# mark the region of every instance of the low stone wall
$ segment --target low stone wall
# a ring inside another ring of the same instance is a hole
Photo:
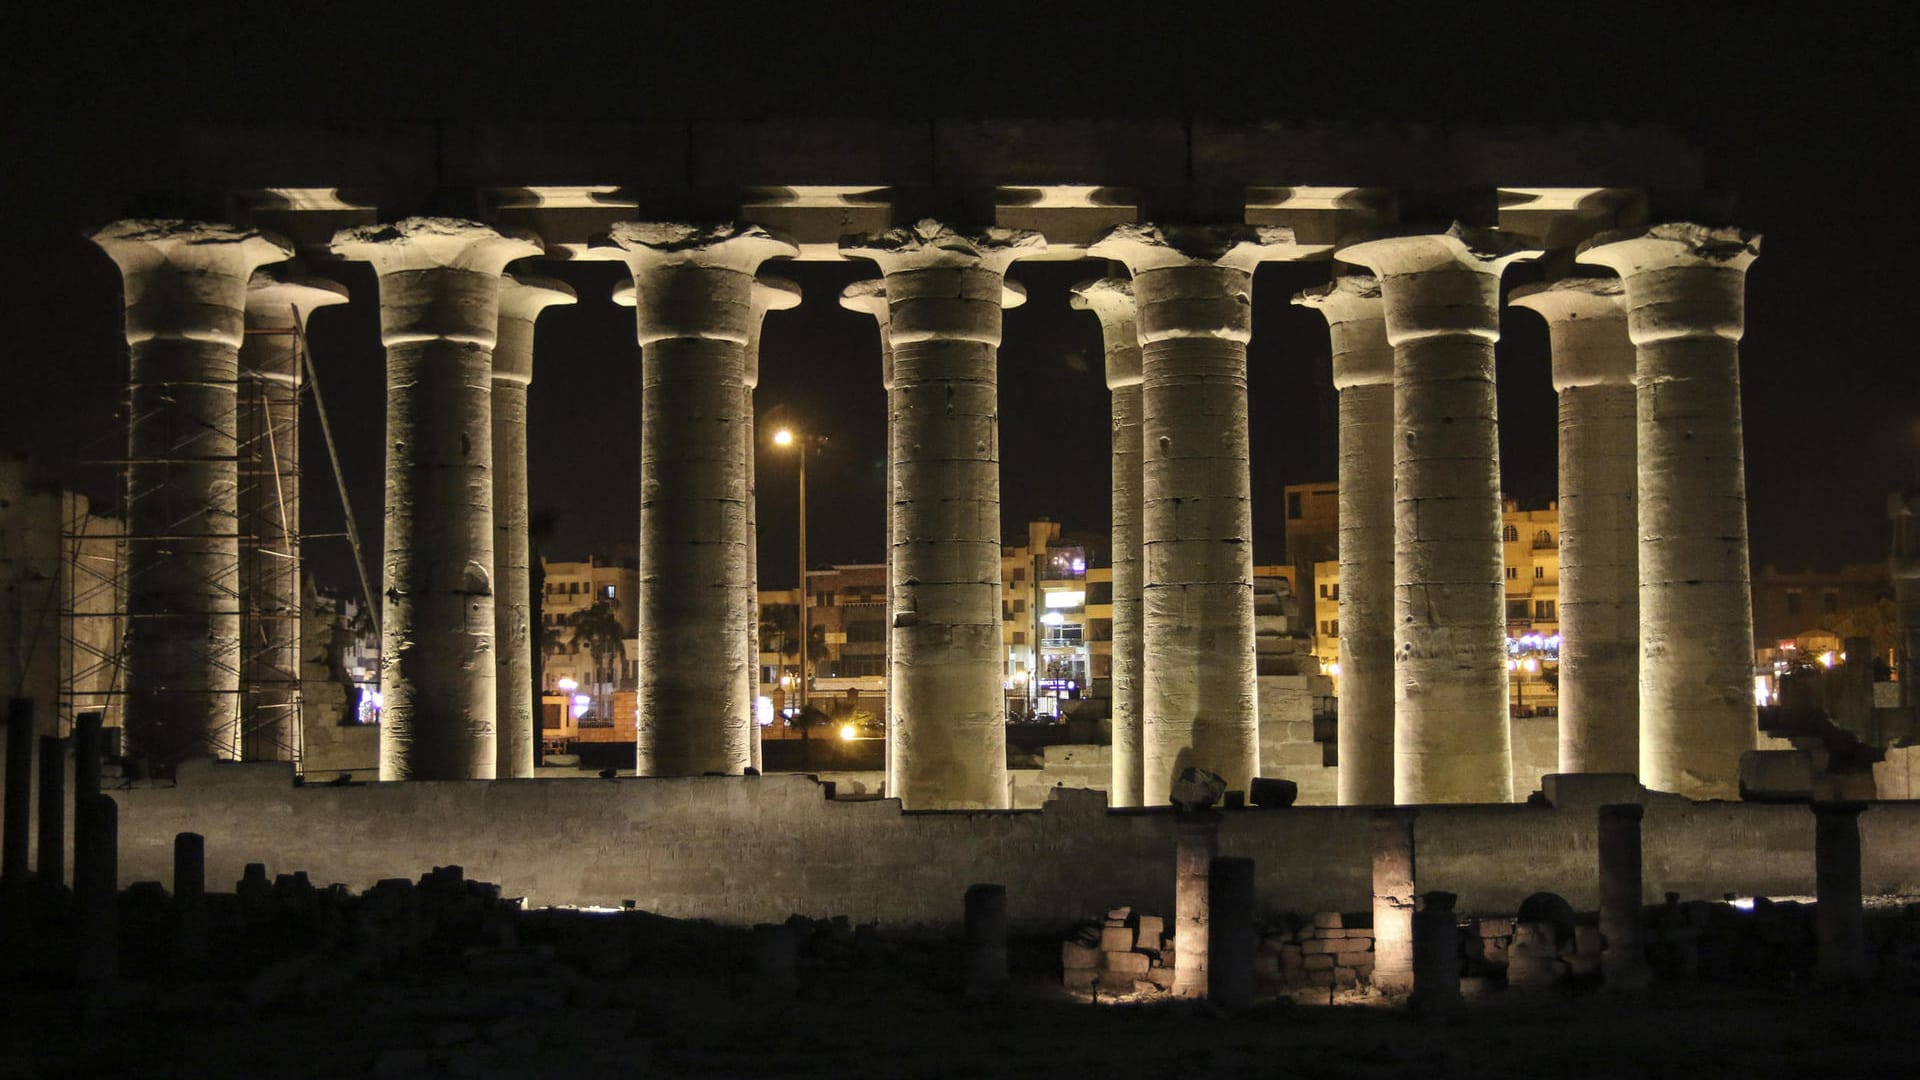
[[[431,866],[457,864],[533,904],[634,905],[663,914],[745,924],[800,914],[898,926],[957,924],[965,887],[978,881],[1005,884],[1015,926],[1056,930],[1125,896],[1148,912],[1173,910],[1173,811],[1107,811],[1098,793],[1063,791],[1041,811],[902,813],[894,800],[832,801],[803,776],[426,782],[294,787],[285,765],[207,764],[184,768],[179,782],[118,788],[122,883],[169,880],[173,835],[184,830],[205,835],[210,888],[237,881],[248,861],[362,889],[385,877],[416,877]],[[1596,809],[1602,802],[1644,801],[1645,898],[1813,894],[1813,816],[1804,806],[1706,803],[1646,794],[1625,777],[1549,777],[1546,804],[1436,807],[1421,810],[1416,825],[1418,887],[1456,892],[1462,914],[1511,914],[1532,891],[1557,891],[1581,911],[1596,908]],[[1371,903],[1371,821],[1365,808],[1298,807],[1227,812],[1220,825],[1219,853],[1255,859],[1260,911],[1368,911]],[[1861,817],[1864,889],[1871,894],[1920,894],[1920,803],[1877,803]]]

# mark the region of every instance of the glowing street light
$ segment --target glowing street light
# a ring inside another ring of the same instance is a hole
[[[806,579],[807,566],[806,491],[806,475],[805,464],[809,451],[827,443],[826,436],[810,436],[792,427],[781,427],[772,434],[772,443],[783,448],[798,446],[798,544],[799,572],[797,593],[799,613],[800,673],[795,711],[796,716],[806,708],[809,684],[808,673],[810,655],[809,618]]]

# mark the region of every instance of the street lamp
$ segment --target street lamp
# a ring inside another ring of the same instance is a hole
[[[807,706],[810,643],[807,593],[806,588],[807,556],[806,501],[806,475],[805,464],[809,451],[825,445],[827,437],[807,434],[791,427],[783,427],[773,432],[772,441],[778,447],[798,447],[798,541],[799,573],[797,594],[799,614],[798,623],[800,646],[800,675],[796,707],[793,714],[797,719]]]

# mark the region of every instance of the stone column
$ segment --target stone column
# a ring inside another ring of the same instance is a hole
[[[176,977],[192,974],[204,968],[208,959],[208,916],[205,891],[205,840],[200,833],[183,832],[176,834],[174,844],[172,915],[169,950]]]
[[[457,219],[411,218],[398,223],[341,230],[331,248],[344,258],[370,261],[379,280],[383,342],[387,350],[386,483],[381,666],[383,701],[380,776],[383,780],[492,779],[497,768],[494,549],[492,413],[493,349],[497,339],[502,271],[511,260],[540,254],[540,246],[525,235]]]
[[[1246,347],[1251,333],[1251,282],[1257,263],[1295,252],[1291,230],[1277,227],[1171,228],[1121,225],[1090,247],[1089,254],[1123,261],[1132,273],[1142,360],[1142,638],[1148,664],[1142,701],[1142,802],[1149,806],[1166,805],[1173,780],[1187,767],[1204,768],[1225,778],[1228,790],[1246,791],[1259,766],[1248,432]]]
[[[0,883],[24,896],[26,877],[30,864],[31,825],[35,743],[32,698],[12,698],[8,704],[5,739],[6,751],[3,827],[0,843]]]
[[[1811,808],[1815,816],[1817,972],[1824,981],[1853,981],[1867,978],[1872,972],[1867,956],[1862,900],[1861,847],[1858,818],[1867,805],[1857,802],[1815,802]]]
[[[1642,925],[1643,878],[1641,829],[1644,807],[1638,804],[1609,804],[1598,810],[1598,861],[1599,929],[1604,945],[1601,961],[1606,985],[1611,989],[1632,991],[1645,987],[1650,978],[1645,955],[1645,936]]]
[[[890,403],[893,389],[893,355],[889,324],[889,309],[884,281],[875,279],[852,283],[843,290],[839,304],[847,310],[866,313],[875,319],[879,338],[881,366],[881,388]],[[893,711],[889,706],[886,727],[884,774],[884,792],[887,797],[898,797],[897,753],[900,732]],[[887,594],[890,600],[895,594],[893,512],[889,504],[884,525],[884,547],[887,570]],[[886,488],[890,503],[893,496],[893,458],[889,452],[887,463]],[[887,666],[890,681],[892,676],[892,633],[888,633]],[[889,408],[889,447],[892,442],[891,430],[892,416]]]
[[[1144,765],[1142,743],[1144,671],[1141,601],[1140,535],[1142,511],[1142,360],[1132,282],[1121,277],[1086,281],[1073,287],[1073,307],[1093,312],[1101,323],[1111,415],[1112,713],[1112,756],[1111,807],[1143,806]]]
[[[1217,857],[1211,861],[1208,876],[1208,903],[1209,919],[1206,973],[1207,997],[1222,1008],[1239,1011],[1253,1005],[1254,958],[1257,942],[1254,925],[1255,909],[1255,864],[1251,858]]]
[[[540,611],[531,593],[527,440],[527,398],[534,371],[536,324],[546,307],[576,303],[574,290],[560,282],[527,276],[504,275],[499,291],[497,339],[492,358],[491,406],[493,533],[493,571],[495,590],[496,778],[533,777],[539,738],[533,653]]]
[[[1739,756],[1755,746],[1757,726],[1752,684],[1752,612],[1738,363],[1744,320],[1744,274],[1758,253],[1758,235],[1686,224],[1664,224],[1630,235],[1602,235],[1582,247],[1578,261],[1614,269],[1624,284],[1629,333],[1636,349],[1640,684],[1640,780],[1649,788],[1701,799],[1738,797]]]
[[[1038,234],[997,229],[967,237],[931,220],[842,243],[843,253],[877,262],[885,276],[894,377],[889,399],[892,617],[889,685],[896,791],[906,809],[1004,808],[1008,805],[1000,600],[1000,504],[996,358],[1001,333],[1005,270],[1014,260],[1045,249]]]
[[[264,270],[254,273],[246,293],[245,336],[239,352],[240,405],[237,416],[241,573],[242,759],[253,761],[296,761],[300,745],[301,702],[300,683],[301,588],[299,407],[304,375],[300,338],[313,309],[348,302],[347,289],[337,283]]]
[[[1512,798],[1501,511],[1494,349],[1498,336],[1501,272],[1509,262],[1535,255],[1501,234],[1454,225],[1447,233],[1377,239],[1341,249],[1338,258],[1370,268],[1380,280],[1388,340],[1394,346],[1395,652],[1395,798],[1399,803],[1508,802]]]
[[[1511,303],[1538,312],[1547,323],[1551,340],[1553,384],[1559,396],[1559,620],[1562,639],[1559,666],[1559,772],[1637,773],[1639,764],[1639,643],[1636,508],[1634,347],[1628,336],[1623,287],[1616,278],[1566,278],[1553,283],[1516,289]]]
[[[1339,763],[1336,794],[1341,805],[1391,805],[1394,801],[1394,434],[1393,349],[1387,338],[1384,306],[1378,281],[1370,275],[1347,272],[1325,287],[1298,293],[1293,303],[1319,310],[1329,324],[1333,383],[1338,395],[1339,636],[1340,690],[1337,722]]]
[[[96,794],[77,796],[75,808],[74,927],[77,984],[86,989],[99,990],[118,980],[117,859],[117,805],[111,796]]]
[[[801,304],[802,293],[798,284],[786,279],[769,277],[755,280],[751,290],[751,317],[746,354],[743,403],[745,420],[742,443],[747,493],[747,570],[750,578],[749,595],[751,605],[747,622],[747,663],[749,672],[747,722],[747,735],[751,767],[759,770],[762,765],[760,730],[756,711],[760,646],[757,563],[757,455],[756,414],[753,397],[759,383],[761,339],[765,317],[771,311],[789,310]],[[805,446],[798,448],[802,454],[808,451]]]
[[[1005,991],[1009,979],[1007,942],[1009,930],[1006,887],[998,884],[976,884],[968,887],[964,895],[965,993],[968,998],[983,998]]]
[[[1414,986],[1411,1004],[1415,1011],[1423,1016],[1444,1018],[1457,1012],[1461,1005],[1460,966],[1457,924],[1454,909],[1457,896],[1437,890],[1419,895],[1413,919],[1413,964]]]
[[[753,609],[753,575],[748,566],[749,506],[745,446],[751,415],[746,408],[747,353],[755,319],[752,295],[756,270],[765,259],[797,254],[797,249],[756,226],[629,223],[615,225],[609,237],[635,277],[637,336],[643,350],[637,769],[642,776],[740,774],[750,765],[751,673],[744,650]]]
[[[1371,982],[1382,994],[1399,996],[1410,993],[1413,986],[1413,918],[1416,902],[1415,811],[1408,809],[1379,809],[1372,813],[1373,841],[1372,883],[1375,962]]]
[[[39,738],[36,868],[41,888],[50,895],[57,895],[66,881],[66,869],[67,741],[56,736],[44,735]]]
[[[243,339],[248,281],[257,267],[289,258],[292,247],[259,231],[226,225],[168,220],[122,220],[94,232],[90,238],[116,262],[124,278],[126,335],[131,353],[127,482],[127,628],[123,647],[127,754],[166,766],[196,755],[232,760],[239,755],[240,657],[238,502],[236,407],[239,350]]]
[[[1171,992],[1177,997],[1205,997],[1207,992],[1207,962],[1209,954],[1209,875],[1211,866],[1218,853],[1219,813],[1208,810],[1181,814],[1176,823],[1175,880],[1175,975]]]

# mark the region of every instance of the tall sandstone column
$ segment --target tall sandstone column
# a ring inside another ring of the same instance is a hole
[[[609,238],[634,275],[637,337],[642,349],[643,414],[642,418],[637,769],[644,777],[742,773],[751,764],[752,674],[744,646],[751,628],[754,577],[748,565],[749,524],[747,355],[756,317],[753,300],[756,270],[765,259],[795,255],[798,249],[754,225],[628,222],[614,225]]]
[[[884,274],[894,382],[889,397],[892,526],[890,698],[897,791],[906,809],[1004,808],[1008,804],[1000,608],[1000,508],[997,370],[1006,269],[1014,260],[1045,249],[1039,235],[994,228],[968,237],[929,219],[877,235],[842,241],[842,253],[875,261]]]
[[[1639,765],[1639,647],[1634,366],[1636,352],[1628,335],[1623,289],[1618,279],[1580,277],[1515,290],[1512,304],[1538,312],[1549,326],[1554,387],[1559,396],[1559,620],[1562,639],[1559,666],[1559,772],[1637,773]]]
[[[90,238],[116,262],[124,278],[126,336],[131,352],[127,484],[127,626],[124,650],[125,721],[128,755],[166,766],[197,755],[234,760],[240,753],[240,574],[236,413],[239,353],[244,335],[248,282],[257,267],[286,260],[293,252],[285,242],[249,228],[175,220],[122,220],[95,231]]]
[[[1394,475],[1393,349],[1388,340],[1379,282],[1370,275],[1348,272],[1323,288],[1300,293],[1293,303],[1320,310],[1329,325],[1333,383],[1338,395],[1339,633],[1340,683],[1337,796],[1340,805],[1391,805],[1394,801]]]
[[[839,305],[847,310],[867,314],[875,320],[878,333],[881,364],[881,389],[890,402],[893,388],[893,354],[889,326],[889,309],[884,280],[872,279],[849,284],[842,292]],[[896,717],[889,707],[886,725],[884,772],[884,791],[887,797],[898,797],[896,761],[899,736]],[[886,590],[890,602],[895,593],[893,513],[889,504],[884,523],[884,549],[887,569]],[[887,463],[886,488],[890,501],[893,495],[893,460],[890,452]],[[892,634],[889,630],[887,649],[887,669],[891,678]],[[889,408],[889,446],[891,446],[891,412]]]
[[[493,350],[497,339],[502,272],[515,259],[541,254],[540,245],[525,235],[453,218],[409,218],[397,223],[341,230],[331,243],[336,255],[371,263],[380,285],[382,340],[387,350],[386,481],[381,660],[383,705],[380,772],[381,780],[493,779],[497,769],[496,631],[492,426]]]
[[[302,335],[312,310],[348,302],[346,287],[323,279],[299,278],[263,270],[253,274],[246,298],[246,335],[239,353],[240,405],[236,419],[242,547],[241,556],[242,758],[249,761],[293,761],[300,742],[301,703],[300,682],[301,587],[299,398],[303,384]]]
[[[1146,670],[1142,723],[1143,804],[1166,805],[1173,780],[1188,766],[1222,775],[1230,790],[1247,790],[1259,764],[1253,597],[1246,347],[1251,335],[1251,284],[1258,262],[1296,253],[1291,230],[1277,227],[1169,228],[1148,225],[1116,227],[1089,248],[1090,254],[1122,261],[1132,273],[1142,360],[1142,634]]]
[[[539,734],[534,690],[533,641],[540,613],[531,594],[527,436],[527,400],[534,369],[536,323],[546,307],[576,303],[574,291],[563,283],[535,277],[507,275],[501,281],[497,338],[493,355],[491,413],[493,454],[492,491],[494,511],[495,657],[497,730],[495,778],[527,778],[533,776]]]
[[[1494,351],[1499,331],[1500,276],[1507,263],[1534,255],[1500,234],[1455,225],[1446,233],[1377,239],[1341,249],[1337,258],[1370,268],[1380,280],[1388,340],[1394,346],[1395,606],[1395,798],[1398,803],[1509,802],[1511,793],[1501,508]]]
[[[1112,776],[1109,805],[1120,807],[1143,806],[1142,724],[1144,669],[1141,605],[1140,533],[1142,510],[1142,360],[1132,282],[1122,278],[1104,278],[1073,286],[1073,307],[1093,312],[1102,324],[1106,379],[1110,395],[1111,436],[1112,696]]]
[[[1738,797],[1739,757],[1756,743],[1756,705],[1752,691],[1752,611],[1738,362],[1744,323],[1744,276],[1760,248],[1757,234],[1687,224],[1662,224],[1631,235],[1602,235],[1581,248],[1579,262],[1612,268],[1623,281],[1630,337],[1637,350],[1635,370],[1639,514],[1640,779],[1647,787],[1700,799]]]
[[[789,279],[771,278],[756,279],[751,290],[752,315],[746,354],[743,404],[745,419],[742,450],[747,484],[747,569],[750,576],[749,594],[752,606],[749,613],[746,646],[749,673],[747,724],[750,764],[757,769],[761,768],[760,734],[756,712],[760,646],[757,563],[757,490],[756,467],[757,440],[753,397],[759,381],[762,334],[766,315],[772,311],[789,310],[798,306],[803,298],[800,287]]]

